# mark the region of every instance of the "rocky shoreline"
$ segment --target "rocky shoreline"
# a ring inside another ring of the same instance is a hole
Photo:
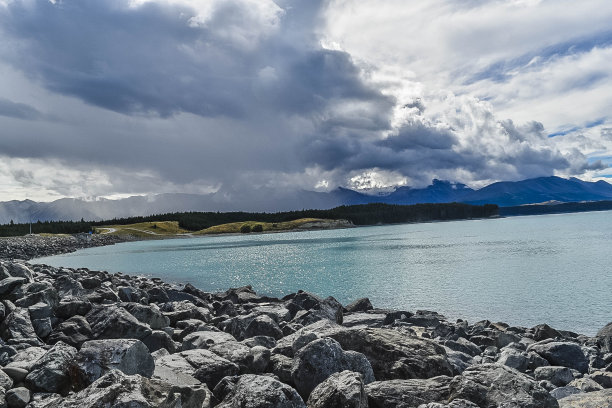
[[[366,298],[347,305],[302,291],[278,299],[257,295],[249,286],[218,293],[207,293],[189,284],[176,287],[154,278],[29,264],[26,259],[112,243],[117,238],[103,235],[90,238],[70,237],[33,237],[2,239],[0,250],[0,408],[105,407],[177,407],[366,408],[491,408],[612,407],[612,322],[592,337],[555,329],[543,324],[528,329],[487,321],[472,323],[461,321],[451,322],[435,312],[375,309]]]

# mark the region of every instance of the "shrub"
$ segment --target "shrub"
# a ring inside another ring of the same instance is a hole
[[[247,224],[243,224],[240,229],[240,232],[243,233],[250,233],[251,231],[251,227]]]
[[[254,232],[263,232],[263,226],[261,224],[257,224],[253,226],[251,231]]]

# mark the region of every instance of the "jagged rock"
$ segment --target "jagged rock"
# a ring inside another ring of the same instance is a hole
[[[272,349],[277,346],[277,342],[274,338],[266,336],[254,336],[254,337],[246,339],[241,342],[242,343],[249,347],[261,346],[270,349]]]
[[[33,280],[33,273],[31,269],[25,265],[20,263],[14,262],[8,264],[7,267],[8,272],[11,276],[16,277],[24,278],[29,282]]]
[[[109,306],[96,306],[87,314],[86,318],[91,328],[94,339],[105,339],[128,338],[141,339],[146,337],[152,333],[151,329],[147,326],[140,322],[133,316],[124,309],[114,304]]]
[[[521,372],[525,372],[529,367],[529,358],[527,353],[518,350],[505,348],[502,352],[498,358],[497,363],[504,365],[517,370]]]
[[[71,374],[74,370],[74,363],[77,352],[75,348],[62,342],[58,342],[35,363],[26,377],[25,382],[29,389],[39,392],[45,392],[58,393],[65,396],[70,390],[72,386]]]
[[[369,299],[370,298],[360,298],[349,304],[344,308],[350,313],[359,312],[365,312],[373,309],[373,307]]]
[[[602,386],[590,378],[585,377],[583,378],[575,379],[570,382],[567,385],[578,389],[583,392],[589,392],[598,391],[604,389]]]
[[[147,408],[160,407],[209,408],[211,404],[211,392],[204,386],[180,386],[169,384],[160,380],[148,379],[138,375],[128,376],[114,369],[83,390],[64,399],[52,398],[42,404],[40,408],[55,408],[59,406],[63,408],[99,408],[104,407]]]
[[[290,310],[291,306],[311,312],[294,321],[301,324],[306,325],[322,319],[328,319],[338,324],[342,324],[343,318],[343,306],[332,297],[330,297],[323,299],[313,294],[299,290],[296,294],[287,296],[283,299],[290,299],[287,305]]]
[[[456,340],[446,340],[443,345],[453,350],[461,352],[467,354],[471,356],[476,356],[481,354],[482,350],[475,344],[464,338],[460,337]]]
[[[471,365],[474,363],[474,358],[467,354],[449,349],[445,349],[447,356],[447,358],[452,367],[454,376],[460,374]]]
[[[538,342],[544,340],[549,339],[553,339],[562,337],[561,333],[546,324],[540,324],[532,328],[534,340]]]
[[[456,399],[460,398],[473,402],[479,406],[490,407],[503,406],[502,404],[512,400],[512,407],[528,408],[532,407],[547,408],[557,408],[557,402],[548,392],[529,377],[515,370],[499,364],[489,363],[473,366],[464,371],[461,376],[455,377],[450,384],[450,399]]]
[[[144,305],[137,303],[123,303],[121,306],[142,323],[149,325],[151,329],[156,330],[162,329],[170,325],[170,321],[169,317],[163,315],[158,306],[154,304]]]
[[[328,335],[338,341],[344,350],[353,350],[364,354],[371,363],[376,379],[381,380],[419,378],[428,378],[440,375],[453,375],[452,368],[446,356],[444,348],[429,340],[408,336],[394,330],[369,328],[367,329],[358,329],[338,330]]]
[[[598,370],[591,373],[589,376],[591,379],[599,384],[604,388],[612,388],[612,372],[608,371],[607,372],[601,371]]]
[[[267,336],[279,339],[283,337],[283,333],[277,323],[272,318],[267,315],[263,314],[256,317],[249,323],[245,329],[244,333],[243,338],[247,338],[257,336]]]
[[[53,284],[61,298],[68,297],[77,297],[86,295],[86,291],[80,282],[70,276],[64,275],[56,278]]]
[[[195,385],[202,383],[193,376],[195,373],[195,368],[183,357],[179,354],[169,354],[155,359],[155,369],[153,374],[153,378],[161,380],[174,385]]]
[[[2,368],[2,372],[12,379],[14,383],[21,383],[25,378],[29,372],[27,369],[21,367],[15,366],[7,366]]]
[[[7,374],[2,370],[0,370],[0,389],[4,389],[6,390],[12,388],[13,384],[13,379]]]
[[[19,388],[14,388],[7,391],[5,395],[6,402],[8,408],[25,408],[30,401],[30,392],[27,388],[23,387],[17,387]]]
[[[210,311],[203,307],[199,307],[188,301],[181,301],[179,302],[170,302],[164,303],[160,309],[164,315],[169,319],[171,325],[175,325],[178,321],[190,319],[196,319],[207,323],[211,318]]]
[[[559,408],[609,408],[612,400],[612,389],[605,389],[607,390],[585,393],[575,394],[559,400]]]
[[[583,392],[579,389],[575,387],[571,386],[565,386],[561,387],[558,387],[549,392],[551,396],[558,400],[568,397],[568,396],[582,393]]]
[[[92,306],[90,301],[86,298],[80,297],[69,296],[61,299],[55,311],[56,316],[62,318],[67,319],[72,317],[76,315],[84,316],[91,310]]]
[[[546,359],[552,365],[568,367],[579,371],[582,373],[586,373],[588,369],[588,359],[583,352],[581,348],[578,344],[567,342],[549,342],[545,343],[538,343],[534,344],[527,349],[530,351],[534,351]]]
[[[344,315],[342,324],[344,327],[355,328],[359,328],[374,327],[378,328],[384,326],[387,318],[387,314],[381,313],[368,313],[356,312],[350,314]]]
[[[506,332],[503,332],[499,333],[496,339],[496,346],[500,349],[505,347],[511,344],[512,343],[517,343],[520,341],[520,337],[517,335],[513,333]]]
[[[208,385],[212,389],[224,376],[233,376],[239,374],[239,366],[232,362],[215,354],[211,351],[202,349],[196,349],[181,352],[180,355],[188,361],[196,370],[193,376],[199,381]]]
[[[269,365],[270,361],[271,353],[269,349],[262,346],[255,346],[250,349],[249,354],[247,358],[247,370],[251,373],[257,374],[264,373]]]
[[[36,334],[39,338],[44,339],[49,336],[52,331],[52,324],[51,320],[48,316],[47,318],[37,319],[31,319],[32,325]]]
[[[292,374],[291,376],[293,365],[293,359],[280,354],[272,354],[270,358],[268,369],[270,371],[283,382],[288,384],[293,385]]]
[[[368,408],[368,401],[364,386],[363,380],[360,374],[350,371],[343,371],[338,373],[333,374],[315,388],[311,393],[308,399],[307,404],[308,408]]]
[[[365,390],[367,395],[370,408],[386,408],[390,407],[401,408],[414,408],[426,403],[448,401],[450,394],[449,385],[453,379],[446,376],[439,376],[429,379],[415,379],[399,380],[377,381],[365,386]]]
[[[18,307],[26,308],[38,303],[43,303],[49,305],[53,308],[57,307],[59,301],[59,297],[56,289],[48,282],[34,282],[29,284],[25,285],[20,288],[23,292],[18,295],[19,299],[15,300],[15,305]]]
[[[0,325],[0,335],[3,340],[14,343],[25,342],[35,345],[43,344],[38,339],[31,321],[28,309],[22,308],[17,308],[9,314]]]
[[[241,343],[233,341],[228,341],[213,345],[207,349],[219,356],[235,363],[240,367],[240,373],[247,373],[249,367],[252,362],[251,348]]]
[[[324,338],[312,342],[298,352],[294,359],[292,370],[292,378],[297,390],[302,396],[307,397],[316,386],[325,380],[332,374],[347,370],[357,372],[362,375],[365,383],[369,383],[374,381],[374,375],[370,363],[364,355],[360,353],[352,351],[344,351],[338,342],[330,338]]]
[[[292,318],[291,313],[285,306],[281,304],[268,303],[264,303],[258,305],[251,310],[254,313],[258,315],[266,315],[273,319],[277,323],[285,322],[289,322]]]
[[[602,353],[612,353],[612,321],[605,326],[597,332],[596,336],[597,342],[599,346]]]
[[[27,282],[27,279],[22,277],[8,277],[1,280],[0,283],[0,296],[4,296],[9,294],[22,285]]]
[[[213,345],[230,341],[237,341],[231,334],[222,332],[208,331],[199,331],[194,333],[190,334],[183,339],[182,346],[182,350],[200,349],[198,348],[206,349],[212,347]]]
[[[457,399],[447,404],[439,403],[420,404],[418,408],[479,408],[478,405],[466,400],[461,399]]]
[[[76,362],[86,386],[90,384],[111,370],[118,370],[127,375],[131,375],[138,374],[145,377],[151,377],[154,371],[155,365],[154,361],[147,348],[141,341],[133,339],[107,339],[103,340],[94,340],[84,342],[77,356]]]
[[[49,336],[47,340],[50,344],[54,344],[60,341],[64,342],[74,347],[80,347],[83,342],[87,341],[93,337],[92,331],[86,319],[82,316],[76,315],[56,326],[53,332]]]
[[[178,349],[177,345],[167,333],[163,331],[158,330],[154,330],[150,335],[142,339],[142,341],[149,350],[151,352],[153,352],[163,348],[167,350],[171,353],[173,353]]]
[[[285,384],[268,376],[263,376],[249,374],[236,377],[231,377],[218,388],[215,388],[214,393],[222,402],[215,408],[233,408],[238,407],[261,408],[306,408],[306,406],[296,390]]]
[[[544,380],[549,381],[553,384],[558,387],[562,387],[574,380],[574,376],[569,368],[560,366],[546,366],[544,367],[540,367],[535,369],[534,374],[535,379],[539,381]]]

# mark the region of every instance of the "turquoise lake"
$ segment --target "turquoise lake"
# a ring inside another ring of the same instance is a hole
[[[472,322],[485,319],[529,327],[545,322],[556,328],[592,335],[612,319],[612,211],[573,214],[529,216],[482,220],[366,227],[336,230],[222,236],[133,242],[82,250],[69,254],[37,259],[30,262],[69,267],[85,267],[95,270],[159,277],[169,282],[190,283],[206,291],[219,291],[250,284],[258,293],[278,297],[303,289],[324,296],[333,296],[344,304],[361,297],[369,297],[375,307],[414,311],[420,309],[437,311],[451,319],[462,318]]]

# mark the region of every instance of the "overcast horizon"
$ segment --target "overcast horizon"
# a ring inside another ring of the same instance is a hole
[[[228,196],[259,189],[327,191],[338,187],[382,191],[401,185],[423,187],[438,179],[464,183],[475,189],[497,181],[511,181],[554,175],[592,181],[612,179],[612,28],[612,3],[604,1],[528,0],[503,1],[307,0],[0,0],[0,201],[29,199],[46,202],[64,197],[93,198],[181,192],[194,194],[219,192]]]

